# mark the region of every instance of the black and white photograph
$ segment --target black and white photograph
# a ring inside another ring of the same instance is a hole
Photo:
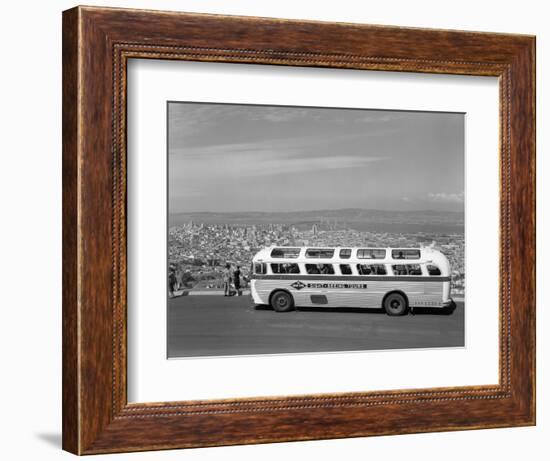
[[[174,358],[454,347],[465,346],[465,243],[464,220],[465,192],[464,113],[168,101],[167,105],[168,177],[167,357]]]
[[[546,3],[529,0],[513,5],[494,0],[446,3],[433,0],[378,2],[321,2],[224,0],[91,0],[4,3],[1,33],[5,51],[1,113],[2,281],[3,460],[67,461],[71,455],[137,461],[362,461],[366,458],[415,461],[466,461],[486,453],[497,461],[545,460],[550,438],[550,314],[550,158],[550,92],[543,83],[550,78],[550,30]]]

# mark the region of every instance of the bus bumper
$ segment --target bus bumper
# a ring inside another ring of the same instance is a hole
[[[453,311],[456,309],[456,305],[455,301],[451,299],[452,300],[447,301],[442,304],[442,308],[447,309],[451,311]]]
[[[251,294],[254,304],[260,305],[263,304],[267,304],[261,298],[255,288],[255,280],[252,280],[250,286],[251,290]]]

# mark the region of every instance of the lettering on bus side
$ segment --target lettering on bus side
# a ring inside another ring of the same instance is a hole
[[[293,289],[300,290],[304,288],[323,289],[367,289],[367,283],[341,283],[321,282],[317,282],[305,283],[300,281],[296,281],[290,285]]]

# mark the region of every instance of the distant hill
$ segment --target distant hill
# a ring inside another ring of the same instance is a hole
[[[458,212],[426,210],[406,211],[393,211],[353,208],[346,209],[279,212],[193,212],[172,214],[169,218],[169,226],[183,225],[191,221],[198,223],[224,225],[259,225],[274,224],[293,225],[299,228],[305,228],[317,224],[339,228],[346,227],[362,231],[383,232],[464,232],[464,213]]]

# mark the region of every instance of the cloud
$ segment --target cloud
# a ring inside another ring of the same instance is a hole
[[[245,141],[267,142],[293,138],[299,141],[304,135],[323,143],[332,142],[339,137],[358,138],[386,136],[395,131],[393,122],[399,119],[401,115],[380,111],[327,108],[242,105],[228,104],[176,103],[170,103],[168,116],[169,144],[171,148],[226,145],[236,144]]]
[[[260,163],[252,161],[240,164],[239,172],[241,176],[268,176],[282,174],[293,174],[302,172],[321,171],[362,167],[372,163],[387,160],[385,157],[360,157],[349,155],[338,155],[336,156],[325,156],[302,158],[288,158],[284,160],[278,159],[268,159]]]
[[[304,173],[360,168],[371,164],[391,160],[387,157],[379,155],[355,155],[351,153],[341,153],[328,155],[322,154],[304,156],[302,152],[287,150],[282,153],[277,150],[264,149],[260,150],[247,150],[239,149],[228,155],[211,157],[198,155],[171,158],[169,171],[171,179],[178,182],[184,180],[189,183],[198,184],[203,180],[209,183],[213,180],[225,178],[249,178]]]
[[[307,158],[311,159],[324,156],[333,157],[335,151],[342,150],[347,151],[349,156],[362,157],[372,157],[373,153],[369,148],[366,138],[378,135],[380,133],[369,133],[347,134],[343,133],[326,136],[312,135],[292,136],[280,139],[270,139],[197,146],[169,146],[169,154],[173,159],[177,157],[188,160],[200,159],[204,162],[211,162],[230,156],[237,158],[245,154],[254,154],[254,162],[262,161],[266,158],[274,158],[286,159],[292,157]]]
[[[446,193],[442,192],[434,193],[428,193],[428,199],[433,202],[446,203],[464,203],[464,191],[463,191],[459,193]]]

